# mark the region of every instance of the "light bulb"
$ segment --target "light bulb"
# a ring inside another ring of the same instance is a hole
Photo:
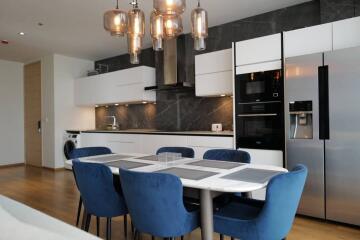
[[[157,14],[156,11],[153,11],[151,15],[150,22],[151,23],[150,30],[151,35],[153,42],[153,48],[155,51],[159,51],[163,49],[163,45],[164,29],[164,20],[162,15],[161,14]]]

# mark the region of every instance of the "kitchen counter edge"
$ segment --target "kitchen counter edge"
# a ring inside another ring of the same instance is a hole
[[[127,134],[158,135],[168,135],[189,136],[200,136],[221,137],[234,137],[234,133],[231,131],[218,132],[204,131],[190,131],[176,132],[156,131],[124,131],[98,130],[81,130],[83,131],[77,130],[67,130],[66,132],[71,134],[90,133],[95,133],[116,134]]]

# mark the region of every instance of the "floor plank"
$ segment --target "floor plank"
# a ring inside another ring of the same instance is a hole
[[[31,167],[16,166],[7,168],[0,168],[0,194],[4,195],[21,202],[27,205],[68,223],[74,225],[79,196],[71,172],[66,170],[57,172],[46,169]],[[294,240],[353,240],[360,239],[360,228],[310,219],[309,218],[297,217],[292,230],[287,240]],[[113,239],[124,239],[123,228],[123,218],[115,218],[113,225]],[[193,240],[200,240],[200,231],[198,230],[185,238]],[[101,221],[101,236],[105,237],[105,221]],[[93,220],[90,231],[95,234],[95,222]],[[150,239],[150,236],[143,236],[143,239]],[[214,239],[219,239],[217,235]],[[130,229],[128,234],[131,236]]]

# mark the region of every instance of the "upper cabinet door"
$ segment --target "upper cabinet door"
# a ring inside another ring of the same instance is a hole
[[[196,74],[195,79],[196,92],[196,96],[207,97],[217,96],[224,95],[233,95],[233,50],[231,49],[224,50],[208,53],[195,56],[195,69]]]
[[[236,43],[236,66],[252,64],[271,61],[280,60],[282,56],[281,43],[281,34],[276,34],[263,37],[247,40]]]
[[[304,28],[287,32],[284,33],[284,52],[285,58],[298,56],[324,52],[331,51],[333,47],[332,40],[332,23],[327,23],[329,24],[324,24],[306,28]]]
[[[338,21],[333,23],[333,46],[334,50],[336,50],[348,48],[353,47],[360,46],[360,17],[354,17],[356,18],[345,19],[347,20]]]
[[[195,75],[199,75],[218,72],[231,71],[232,69],[232,49],[225,49],[227,50],[223,50],[204,54],[198,55],[195,56]]]

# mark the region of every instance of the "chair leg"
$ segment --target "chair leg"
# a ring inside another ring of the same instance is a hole
[[[224,240],[224,235],[222,234],[220,234],[220,240]]]
[[[107,218],[107,227],[106,236],[106,240],[111,240],[111,218]]]
[[[85,230],[86,220],[87,212],[85,208],[84,208],[83,212],[82,216],[83,214],[82,218],[81,227],[82,230]]]
[[[235,238],[231,237],[231,240],[235,240]]]
[[[99,238],[100,232],[100,218],[98,217],[96,217],[96,225],[97,235]]]
[[[89,230],[91,219],[91,215],[89,214],[86,215],[85,227],[85,231],[88,232]]]
[[[80,195],[80,197],[78,207],[77,215],[76,226],[78,226],[79,225],[80,217],[82,206],[82,199]]]
[[[184,236],[181,236],[181,240],[184,240]]]
[[[135,228],[134,230],[134,236],[133,240],[137,240],[138,238],[139,233],[138,232]]]
[[[127,237],[127,216],[125,213],[124,218],[124,235],[126,239]]]
[[[134,233],[134,226],[132,220],[130,221],[131,225],[131,231],[133,235]]]
[[[153,236],[150,237],[152,238],[150,239],[155,240],[155,237]]]

